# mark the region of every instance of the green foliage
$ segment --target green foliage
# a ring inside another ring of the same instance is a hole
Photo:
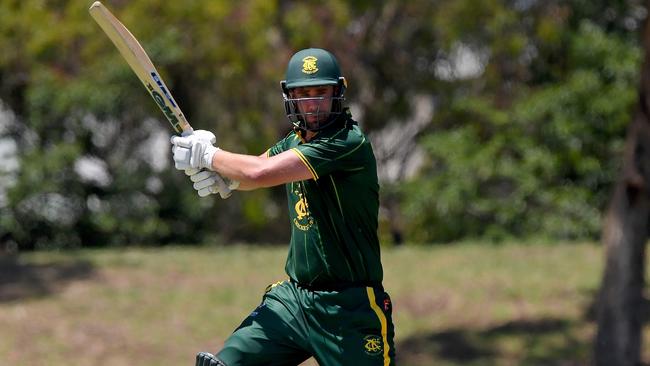
[[[428,160],[421,177],[406,185],[403,193],[409,233],[418,240],[456,240],[466,237],[485,237],[497,240],[535,235],[558,239],[596,238],[600,231],[600,212],[604,207],[618,170],[625,128],[631,117],[631,108],[636,96],[637,71],[641,61],[641,52],[636,43],[615,34],[608,34],[591,22],[585,20],[569,37],[563,77],[554,82],[518,86],[519,91],[506,108],[495,105],[489,93],[452,99],[452,103],[439,114],[439,123],[451,126],[421,138]]]
[[[396,0],[310,2],[261,0],[163,2],[159,1],[104,2],[138,38],[151,57],[193,126],[214,131],[222,148],[258,155],[288,130],[278,83],[283,77],[287,60],[294,51],[307,46],[330,48],[337,55],[349,83],[347,94],[364,129],[371,132],[415,117],[420,107],[414,100],[435,100],[435,116],[410,144],[424,155],[425,165],[412,177],[382,183],[385,200],[398,203],[407,240],[446,241],[478,236],[496,239],[540,235],[556,238],[593,238],[598,232],[599,216],[617,172],[623,136],[634,101],[641,53],[636,33],[644,10],[638,0],[557,2],[489,0],[400,1]],[[120,55],[86,12],[90,2],[60,1],[0,1],[0,100],[17,118],[0,126],[0,140],[15,143],[19,169],[1,173],[0,200],[0,240],[24,248],[183,242],[247,240],[287,238],[286,205],[282,189],[239,194],[228,200],[198,200],[185,177],[170,167],[168,150],[160,148],[171,132],[158,109]],[[474,72],[459,72],[458,56],[470,54],[475,58]],[[147,148],[137,149],[136,141],[151,141]]]
[[[87,12],[88,5],[75,2],[42,3],[34,1],[10,2],[0,4],[0,55],[0,97],[18,116],[17,122],[3,130],[5,136],[17,141],[20,169],[12,174],[16,182],[7,188],[7,201],[0,231],[1,240],[16,242],[21,248],[61,247],[87,245],[125,245],[136,242],[199,241],[212,229],[214,205],[199,201],[183,175],[168,169],[168,151],[145,151],[136,149],[135,141],[160,139],[160,133],[169,134],[169,129],[156,107],[127,65]],[[194,2],[186,3],[133,2],[123,6],[106,3],[140,40],[158,67],[195,127],[216,130],[223,145],[238,146],[244,144],[249,153],[261,153],[276,138],[274,130],[260,127],[269,116],[261,116],[257,110],[281,111],[281,103],[266,107],[273,100],[257,98],[259,77],[252,68],[267,69],[268,64],[259,65],[257,55],[270,54],[270,45],[264,39],[248,43],[247,38],[259,38],[272,23],[265,13],[274,9],[267,2],[249,1],[240,7],[230,2]],[[221,203],[220,221],[237,220],[239,207]],[[78,166],[83,161],[92,162],[104,178],[84,177]],[[250,34],[245,37],[237,31],[241,23]],[[261,215],[262,221],[251,224],[256,227],[270,223]],[[264,76],[280,79],[278,72]],[[247,112],[255,103],[255,113]],[[239,230],[247,230],[247,225],[239,225]]]

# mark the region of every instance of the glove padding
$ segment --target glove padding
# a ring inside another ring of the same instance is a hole
[[[220,149],[212,145],[216,142],[216,137],[212,132],[204,130],[197,130],[188,134],[184,134],[180,136],[172,136],[171,139],[173,157],[176,169],[181,170],[186,170],[190,168],[202,169],[206,168],[212,170],[212,156]]]
[[[193,168],[185,169],[185,174],[189,176],[191,181],[194,182],[193,187],[197,192],[200,197],[205,197],[211,194],[219,193],[219,194],[223,200],[231,196],[232,191],[238,188],[239,182],[235,181],[231,181],[226,178],[225,179],[215,172],[206,170],[200,170]]]
[[[223,362],[218,359],[213,355],[207,352],[199,352],[196,357],[196,362],[195,366],[227,366]]]

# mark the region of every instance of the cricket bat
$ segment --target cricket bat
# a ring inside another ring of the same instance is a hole
[[[110,39],[136,75],[147,89],[154,100],[177,133],[191,133],[193,130],[156,69],[146,52],[137,40],[130,32],[100,1],[96,1],[88,8],[91,15]],[[231,194],[231,189],[236,189],[238,182],[228,181],[228,190],[219,192],[222,198],[228,198]]]
[[[110,39],[131,68],[147,89],[154,100],[177,133],[185,132],[190,133],[193,131],[180,108],[147,54],[138,41],[122,23],[99,1],[95,1],[89,8],[90,14]]]

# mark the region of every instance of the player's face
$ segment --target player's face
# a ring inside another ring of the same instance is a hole
[[[317,126],[318,124],[326,121],[331,111],[332,103],[331,97],[334,95],[334,86],[330,85],[323,86],[303,87],[296,88],[292,90],[292,98],[301,99],[297,103],[300,112],[304,114],[306,123],[311,127]]]

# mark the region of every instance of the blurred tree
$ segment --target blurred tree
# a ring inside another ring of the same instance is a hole
[[[643,294],[645,283],[645,261],[650,219],[650,22],[646,19],[643,35],[644,61],[641,70],[641,79],[638,94],[638,105],[627,131],[623,168],[614,188],[603,229],[602,241],[606,249],[606,265],[597,302],[597,313],[598,327],[595,345],[595,365],[637,365],[641,363],[642,330],[644,318]]]
[[[449,241],[472,237],[500,239],[538,235],[554,239],[596,238],[600,226],[599,213],[606,203],[606,192],[613,183],[618,163],[616,158],[622,150],[624,130],[634,98],[640,55],[636,31],[644,13],[637,1],[603,2],[586,2],[494,1],[477,4],[471,1],[439,2],[435,24],[440,46],[438,58],[431,63],[437,79],[448,82],[436,89],[436,106],[434,122],[418,140],[425,153],[425,163],[417,178],[404,185],[402,193],[407,235],[415,241]],[[608,14],[607,22],[600,19],[600,14]]]
[[[16,142],[19,168],[8,191],[1,222],[2,240],[16,243],[22,248],[180,241],[201,241],[217,232],[227,237],[261,226],[274,231],[267,218],[277,217],[277,205],[262,192],[228,201],[198,201],[185,177],[169,170],[167,148],[168,128],[138,81],[105,36],[88,15],[87,6],[74,2],[7,1],[0,4],[0,97],[16,115],[15,122],[3,127],[3,136]],[[151,1],[108,4],[141,41],[171,87],[195,127],[215,130],[222,144],[240,151],[260,153],[278,134],[278,116],[282,106],[279,95],[265,92],[275,86],[282,70],[278,61],[285,58],[284,53],[271,53],[273,38],[265,31],[273,26],[267,13],[275,11],[273,4],[265,1],[164,3]],[[149,141],[145,149],[134,143],[140,140]],[[248,220],[236,219],[242,211]]]
[[[447,241],[470,237],[499,238],[540,234],[555,238],[595,237],[599,224],[598,215],[618,164],[613,157],[622,150],[624,125],[628,118],[640,57],[636,30],[645,10],[636,0],[605,1],[469,0],[396,0],[307,2],[283,0],[201,1],[169,2],[139,1],[106,3],[142,42],[194,127],[215,131],[221,147],[257,155],[290,129],[284,118],[279,83],[292,52],[310,46],[329,48],[337,54],[349,82],[348,95],[354,115],[369,133],[376,149],[382,183],[382,230],[397,240]],[[0,139],[15,147],[18,168],[5,173],[0,185],[0,239],[25,247],[245,240],[281,240],[288,237],[283,189],[274,189],[234,195],[230,200],[198,200],[185,177],[170,169],[167,150],[168,126],[132,72],[87,13],[88,4],[70,1],[0,1],[0,100],[13,118],[0,127]],[[147,139],[149,147],[138,150],[134,141]]]

